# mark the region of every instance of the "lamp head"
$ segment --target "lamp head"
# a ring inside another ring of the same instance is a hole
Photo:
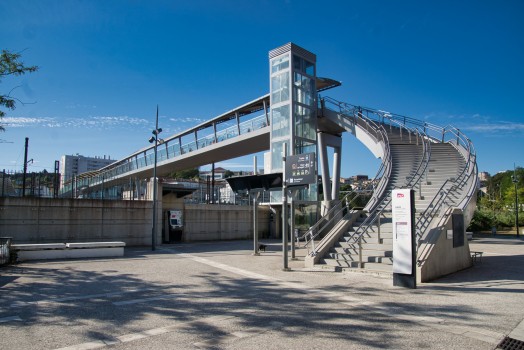
[[[151,143],[153,143],[155,140],[154,136],[153,138],[152,136],[148,141]]]

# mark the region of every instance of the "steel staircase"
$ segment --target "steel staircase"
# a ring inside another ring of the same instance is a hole
[[[323,231],[328,216],[324,217],[304,235],[306,245],[311,244],[312,250],[307,257],[314,262],[315,267],[343,270],[367,271],[376,274],[391,273],[393,260],[392,243],[391,192],[395,188],[413,188],[416,192],[416,215],[417,237],[419,249],[419,265],[423,264],[426,258],[431,252],[431,236],[439,233],[432,229],[450,216],[451,208],[458,207],[465,209],[469,206],[476,192],[477,174],[474,149],[470,141],[458,130],[450,126],[443,128],[414,119],[372,109],[354,106],[325,97],[321,101],[321,108],[331,110],[352,121],[355,126],[368,130],[376,139],[384,142],[384,156],[376,178],[382,186],[368,189],[373,192],[372,198],[363,210],[350,210],[347,202],[348,194],[331,213],[331,223],[334,228],[328,233]],[[314,241],[324,235],[323,239],[314,246]],[[345,219],[349,224],[336,224]],[[451,135],[451,140],[444,140]],[[333,218],[339,218],[335,223]]]

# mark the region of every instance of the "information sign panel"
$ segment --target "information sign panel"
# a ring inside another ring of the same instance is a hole
[[[393,272],[403,274],[412,274],[413,270],[413,229],[411,194],[411,189],[401,189],[399,190],[393,190],[392,195],[393,245]]]
[[[287,186],[296,186],[309,184],[316,183],[315,178],[315,153],[305,153],[286,157],[285,167],[286,181]]]

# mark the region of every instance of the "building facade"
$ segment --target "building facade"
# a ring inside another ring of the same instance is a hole
[[[61,157],[60,170],[62,181],[64,182],[71,179],[73,175],[78,175],[83,173],[100,169],[116,161],[117,160],[111,160],[109,156],[106,160],[106,156],[102,157],[85,157],[77,153],[76,155],[65,155]]]

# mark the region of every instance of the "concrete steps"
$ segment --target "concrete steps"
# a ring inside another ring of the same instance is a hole
[[[412,134],[410,142],[408,133],[403,129],[401,138],[399,128],[383,124],[383,126],[388,133],[391,156],[391,171],[385,191],[384,204],[389,201],[391,189],[410,186],[415,190],[415,202],[417,217],[427,209],[444,184],[443,189],[448,191],[457,184],[454,180],[458,179],[466,164],[464,159],[454,146],[448,143],[439,143],[431,142],[431,157],[427,166],[427,172],[420,177],[421,182],[413,182],[425,168],[423,151],[424,147],[421,139]],[[391,217],[380,219],[380,239],[378,231],[378,224],[374,222],[361,237],[361,245],[352,238],[360,236],[358,230],[366,219],[362,217],[357,219],[354,223],[338,240],[331,242],[332,246],[321,258],[316,266],[346,272],[361,272],[380,275],[391,275],[393,263],[393,230]],[[456,204],[461,198],[463,190],[455,190],[450,192],[446,200],[446,204]],[[382,204],[376,209],[391,215],[391,205]]]

